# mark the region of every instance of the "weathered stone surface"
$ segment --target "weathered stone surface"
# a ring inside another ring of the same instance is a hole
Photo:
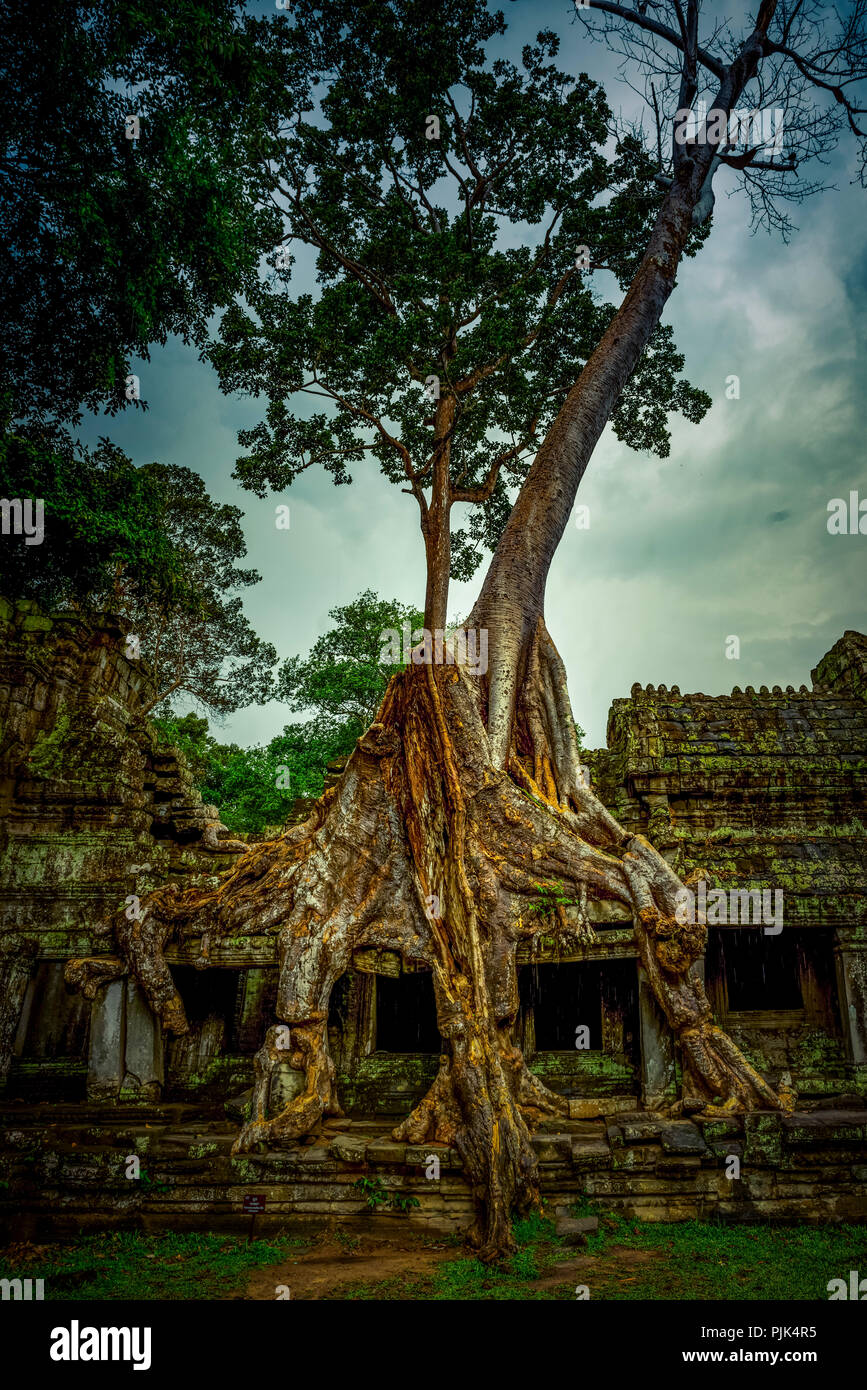
[[[405,1158],[406,1144],[395,1141],[388,1138],[381,1138],[375,1140],[368,1145],[367,1150],[368,1161],[372,1163],[403,1163]]]
[[[603,1102],[596,1100],[590,1100],[570,1097],[568,1102],[570,1118],[576,1119],[595,1118],[601,1116],[604,1112]]]
[[[778,1114],[756,1112],[745,1117],[745,1144],[744,1151],[746,1163],[752,1164],[759,1162],[763,1164],[775,1165],[780,1161],[782,1146],[782,1131],[781,1119]]]
[[[674,1154],[704,1154],[707,1150],[707,1146],[699,1129],[692,1123],[684,1121],[666,1123],[660,1127],[660,1138],[663,1150],[667,1153]]]
[[[0,1094],[5,1089],[7,1076],[12,1059],[14,1042],[38,944],[30,938],[12,935],[0,938]]]
[[[132,1090],[141,1098],[158,1099],[165,1081],[162,1026],[151,1011],[138,983],[133,978],[126,978],[126,1022],[123,1091]]]
[[[558,1236],[562,1238],[567,1246],[583,1247],[586,1243],[588,1234],[595,1234],[600,1223],[597,1216],[580,1218],[560,1217],[555,1224],[555,1229]]]
[[[619,1120],[619,1128],[622,1134],[624,1143],[628,1144],[633,1143],[658,1142],[662,1125],[662,1122],[651,1117],[644,1119],[633,1119],[624,1117]]]
[[[245,1191],[264,1191],[269,1199],[263,1231],[314,1217],[367,1221],[373,1219],[354,1187],[362,1164],[337,1156],[336,1145],[354,1160],[362,1156],[370,1138],[370,1128],[336,1135],[326,1151],[321,1143],[232,1159],[230,1149],[234,1131],[225,1121],[194,1121],[177,1106],[139,1109],[136,1124],[112,1125],[113,1107],[92,1106],[77,1119],[49,1126],[34,1108],[0,1118],[0,1171],[15,1187],[15,1197],[0,1187],[0,1232],[20,1232],[19,1212],[26,1213],[27,1229],[71,1233],[86,1226],[89,1213],[103,1210],[110,1191],[112,1218],[159,1230],[195,1219],[216,1230],[244,1229],[242,1202]],[[866,1165],[853,1162],[858,1153],[847,1140],[853,1117],[835,1127],[830,1115],[824,1128],[844,1135],[837,1143],[798,1150],[799,1166],[783,1169],[756,1158],[735,1182],[725,1179],[725,1158],[664,1152],[661,1143],[622,1147],[627,1163],[592,1168],[562,1164],[542,1166],[542,1191],[558,1216],[565,1216],[582,1191],[603,1207],[645,1220],[707,1219],[714,1212],[727,1219],[864,1219],[867,1209]],[[420,1161],[424,1146],[406,1145],[406,1162],[380,1166],[388,1191],[415,1196],[421,1204],[412,1219],[440,1230],[439,1221],[465,1222],[471,1206],[469,1188],[460,1171],[443,1171],[438,1183],[426,1180]],[[131,1187],[124,1175],[124,1155],[138,1152],[150,1177],[163,1187],[158,1190]],[[573,1135],[575,1147],[601,1142]],[[635,1166],[639,1154],[645,1154],[652,1166]],[[359,1142],[354,1150],[346,1141],[354,1136]]]
[[[580,1169],[586,1169],[607,1167],[611,1160],[611,1150],[606,1138],[584,1139],[578,1138],[572,1140],[572,1162],[574,1167]]]
[[[531,1135],[531,1142],[539,1163],[559,1163],[571,1161],[572,1145],[571,1135],[565,1134],[560,1134],[542,1132]]]
[[[226,1101],[224,1107],[226,1116],[237,1123],[243,1123],[249,1117],[254,1094],[252,1086],[238,1096]]]
[[[119,1096],[125,1072],[125,980],[116,980],[103,987],[92,1006],[88,1068],[88,1098],[95,1100],[114,1100]]]
[[[302,1093],[305,1087],[305,1078],[304,1073],[291,1067],[287,1060],[278,1063],[272,1076],[269,1096],[268,1111],[270,1115],[278,1114],[289,1102]]]
[[[337,1158],[344,1162],[352,1164],[363,1164],[365,1160],[368,1142],[365,1138],[356,1136],[350,1133],[346,1133],[338,1136],[332,1140],[330,1147],[331,1153]]]

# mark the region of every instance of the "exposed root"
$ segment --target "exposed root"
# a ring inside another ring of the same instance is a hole
[[[243,1127],[233,1147],[233,1154],[249,1152],[261,1145],[278,1149],[312,1131],[324,1115],[338,1117],[343,1113],[337,1100],[335,1067],[327,1049],[325,1017],[291,1027],[283,1025],[269,1029],[264,1045],[254,1058],[254,1092],[251,1118]],[[273,1118],[269,1118],[274,1073],[279,1065],[288,1061],[291,1068],[305,1076],[305,1090],[293,1099]]]
[[[255,1062],[254,1109],[236,1144],[236,1152],[290,1143],[339,1111],[326,1028],[330,992],[359,948],[382,947],[433,970],[442,1052],[438,1074],[426,1096],[394,1131],[395,1139],[453,1145],[461,1155],[479,1213],[471,1235],[482,1259],[495,1259],[512,1250],[511,1214],[539,1206],[538,1172],[529,1132],[547,1117],[567,1114],[568,1104],[533,1078],[511,1036],[518,1007],[516,952],[520,942],[552,929],[565,945],[594,939],[587,911],[588,897],[619,901],[633,914],[640,959],[684,1053],[686,1106],[777,1107],[780,1101],[712,1020],[704,992],[691,967],[704,949],[705,926],[677,923],[674,904],[681,881],[644,837],[629,837],[595,796],[583,771],[561,661],[540,619],[526,653],[510,748],[500,762],[488,737],[486,693],[480,680],[461,667],[410,666],[390,684],[376,722],[359,741],[338,786],[324,795],[305,824],[246,852],[213,891],[161,889],[148,898],[141,922],[117,921],[116,935],[124,960],[168,1029],[183,1032],[187,1023],[163,952],[172,936],[274,934],[280,970],[277,1015],[284,1023],[270,1030]],[[278,1108],[274,1083],[288,1069],[303,1074],[303,1090]]]

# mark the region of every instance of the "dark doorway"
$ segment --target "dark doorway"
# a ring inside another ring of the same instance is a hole
[[[570,1051],[575,1049],[577,1029],[581,1026],[589,1027],[589,1049],[596,1050],[602,1049],[602,965],[597,962],[573,962],[561,964],[527,965],[519,971],[519,995],[522,1010],[532,1009],[534,1017],[535,1045],[537,1051]]]
[[[225,1026],[224,1036],[228,1039],[234,1032],[235,1014],[239,993],[240,973],[236,970],[214,968],[205,970],[198,970],[190,966],[178,966],[171,969],[175,984],[183,1002],[186,1015],[191,1027],[202,1024],[207,1018],[214,1016],[221,1018]]]
[[[402,973],[396,977],[377,975],[376,980],[376,1050],[397,1053],[440,1053],[441,1043],[437,1025],[432,973],[428,972]]]
[[[727,1009],[732,1012],[784,1010],[801,1010],[804,1006],[801,988],[797,931],[784,929],[779,935],[769,936],[760,928],[711,928],[708,932],[706,971],[709,980],[724,980],[727,997]]]

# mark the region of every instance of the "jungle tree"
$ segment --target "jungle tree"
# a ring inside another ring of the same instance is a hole
[[[283,60],[283,28],[245,15],[236,0],[178,0],[170,6],[148,2],[131,6],[116,0],[0,0],[0,407],[14,419],[77,421],[82,406],[114,413],[136,400],[124,385],[132,360],[172,334],[202,345],[211,315],[256,278],[258,261],[280,227],[262,180],[270,120],[296,103],[291,72]]]
[[[5,497],[39,497],[44,509],[44,543],[33,547],[0,548],[0,591],[51,607],[108,612],[127,620],[127,653],[148,663],[153,684],[153,697],[137,711],[141,719],[174,696],[186,695],[214,713],[223,714],[270,698],[276,650],[258,637],[245,615],[239,591],[258,582],[258,572],[238,565],[247,553],[239,508],[212,500],[201,478],[189,468],[153,463],[136,468],[124,452],[104,437],[93,450],[74,444],[63,427],[33,424],[0,436],[0,493]]]
[[[675,376],[674,346],[659,324],[681,262],[708,228],[715,179],[726,164],[741,172],[760,220],[793,186],[803,159],[826,156],[844,127],[860,137],[857,83],[865,74],[864,0],[839,16],[814,3],[765,0],[740,31],[715,21],[703,33],[697,0],[582,6],[578,15],[645,72],[658,130],[646,150],[633,134],[610,146],[604,95],[583,75],[569,83],[552,69],[553,35],[525,52],[523,72],[482,52],[504,24],[473,0],[320,5],[300,0],[291,7],[294,41],[322,97],[286,129],[274,196],[291,236],[317,248],[321,296],[292,299],[263,288],[252,305],[233,310],[213,354],[226,388],[268,391],[267,419],[244,440],[251,450],[239,473],[261,491],[320,461],[344,482],[347,464],[368,452],[417,499],[428,561],[427,623],[444,617],[448,549],[460,573],[468,543],[488,539],[496,547],[467,625],[489,631],[490,664],[483,679],[458,664],[413,661],[390,684],[375,721],[359,739],[340,783],[322,798],[306,823],[247,853],[214,891],[157,890],[136,932],[117,926],[124,955],[167,1028],[183,1032],[187,1022],[162,950],[171,933],[272,932],[278,941],[280,1019],[257,1056],[255,1110],[236,1147],[289,1141],[339,1110],[325,1028],[330,991],[360,945],[385,947],[432,968],[442,1044],[440,1071],[430,1091],[394,1134],[417,1143],[452,1142],[459,1150],[479,1208],[471,1237],[485,1260],[511,1248],[510,1214],[539,1200],[529,1126],[567,1106],[532,1077],[511,1035],[517,1007],[515,949],[542,928],[533,906],[545,892],[571,892],[579,909],[553,929],[587,938],[587,898],[616,900],[632,914],[639,957],[681,1049],[684,1105],[710,1115],[782,1103],[717,1025],[692,965],[704,949],[705,924],[677,922],[678,877],[646,838],[624,832],[582,776],[563,664],[544,624],[546,575],[594,448],[609,420],[626,442],[660,447],[670,409],[699,415],[701,403]],[[787,109],[784,153],[732,138],[727,118],[743,104]],[[614,311],[594,302],[575,266],[581,245],[618,275],[626,293]],[[269,1076],[284,1060],[306,1073],[306,1089],[276,1115],[268,1115]],[[556,214],[531,249],[498,245],[492,223],[534,222],[549,205]],[[290,406],[294,391],[322,389],[337,412],[303,419]],[[457,500],[477,504],[474,533],[449,539],[448,511]],[[707,115],[684,141],[678,121],[705,93]],[[417,397],[432,376],[440,394],[422,414]],[[460,191],[455,211],[440,202],[449,176]]]

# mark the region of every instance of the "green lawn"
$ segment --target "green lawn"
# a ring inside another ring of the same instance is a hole
[[[851,1268],[867,1276],[867,1226],[730,1226],[697,1222],[646,1224],[616,1216],[600,1214],[600,1229],[581,1250],[565,1245],[547,1219],[536,1217],[515,1223],[518,1251],[503,1268],[489,1268],[459,1251],[424,1276],[339,1284],[318,1296],[353,1300],[436,1301],[575,1300],[577,1285],[587,1285],[591,1300],[827,1300],[827,1281],[847,1277]],[[285,1237],[247,1242],[241,1237],[194,1234],[151,1235],[117,1233],[83,1238],[72,1244],[0,1251],[0,1278],[44,1278],[46,1300],[135,1299],[215,1299],[242,1292],[252,1271],[295,1256],[301,1264],[311,1241]],[[337,1243],[351,1252],[358,1238],[340,1232]],[[587,1203],[576,1214],[590,1213]]]
[[[554,1232],[553,1223],[537,1218],[515,1224],[519,1250],[504,1269],[490,1269],[467,1256],[443,1263],[429,1278],[357,1286],[344,1293],[350,1299],[498,1300],[575,1300],[577,1284],[588,1286],[591,1300],[828,1300],[827,1282],[857,1268],[867,1275],[867,1226],[733,1226],[696,1222],[645,1224],[611,1215],[600,1217],[600,1228],[582,1251],[566,1247]],[[558,1279],[558,1265],[592,1256]]]
[[[307,1246],[307,1241],[284,1238],[253,1241],[248,1245],[242,1237],[190,1234],[143,1235],[135,1232],[88,1236],[67,1245],[38,1247],[26,1259],[14,1258],[14,1252],[0,1251],[0,1278],[45,1278],[45,1300],[93,1300],[98,1299],[175,1300],[219,1298],[245,1286],[249,1273],[257,1267],[272,1264]]]

